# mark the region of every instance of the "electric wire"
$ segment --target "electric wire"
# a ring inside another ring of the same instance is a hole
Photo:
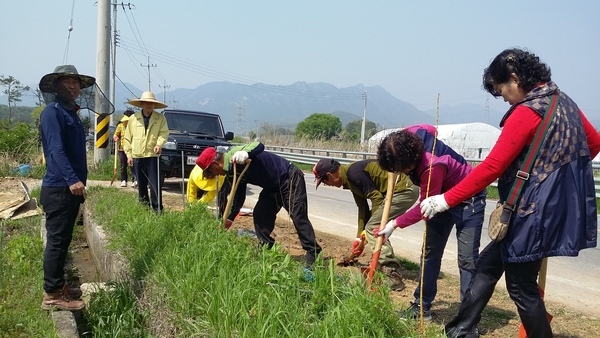
[[[63,56],[63,64],[67,64],[69,48],[70,46],[70,41],[71,33],[73,29],[73,20],[74,14],[75,0],[73,0],[72,3],[71,15],[68,30],[68,35],[64,53]]]

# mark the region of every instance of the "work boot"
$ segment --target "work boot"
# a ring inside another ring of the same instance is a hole
[[[72,298],[69,295],[65,293],[65,289],[62,289],[57,292],[49,293],[45,293],[41,306],[42,309],[47,310],[55,310],[76,311],[81,310],[85,307],[85,303],[82,301],[70,299]]]
[[[387,277],[391,283],[390,288],[393,291],[401,291],[405,289],[405,285],[403,281],[403,278],[400,273],[398,269],[391,266],[381,266],[381,270]]]
[[[80,288],[78,287],[70,287],[69,285],[65,284],[63,288],[64,288],[64,291],[71,299],[76,300],[80,299],[82,296],[82,292]]]

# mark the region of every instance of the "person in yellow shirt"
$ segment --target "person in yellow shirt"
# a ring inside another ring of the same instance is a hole
[[[124,113],[124,115],[120,121],[117,125],[113,138],[115,144],[118,148],[118,155],[120,163],[120,173],[121,187],[126,187],[128,178],[127,172],[128,170],[127,157],[124,150],[123,145],[123,138],[125,129],[127,126],[129,118],[135,111],[128,109]],[[137,185],[137,181],[135,177],[135,171],[133,167],[131,167],[132,186],[134,189]]]
[[[206,148],[196,160],[196,165],[190,174],[187,185],[187,199],[188,203],[193,203],[198,202],[211,203],[219,193],[218,203],[219,211],[219,215],[221,215],[226,205],[227,198],[227,194],[230,189],[230,185],[225,180],[225,175],[212,175],[206,176],[201,167],[207,167],[213,162],[217,161],[225,155],[214,148]],[[231,225],[233,221],[227,220],[226,228],[227,230]],[[223,188],[224,184],[227,186]]]
[[[162,151],[162,147],[167,140],[169,132],[166,117],[154,109],[160,109],[167,108],[166,104],[156,100],[154,93],[147,91],[142,93],[139,99],[130,100],[128,104],[142,109],[138,112],[130,116],[128,122],[123,138],[123,143],[124,151],[127,156],[128,165],[135,169],[138,186],[138,197],[140,202],[150,207],[156,212],[160,212],[163,210],[161,194],[164,179],[164,175],[160,174],[158,159]],[[150,188],[150,196],[148,196],[148,188]]]

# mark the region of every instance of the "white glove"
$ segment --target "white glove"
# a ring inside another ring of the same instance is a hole
[[[395,219],[391,219],[393,220],[388,221],[384,229],[378,230],[380,229],[375,229],[374,233],[376,237],[384,236],[383,240],[385,241],[391,236],[393,232],[396,228],[396,224]]]
[[[425,219],[430,219],[436,214],[448,210],[450,207],[442,194],[439,195],[435,195],[427,198],[423,200],[420,204],[421,213]]]
[[[240,164],[244,164],[245,162],[249,157],[249,156],[248,152],[244,151],[238,151],[232,156],[231,160],[233,163]]]

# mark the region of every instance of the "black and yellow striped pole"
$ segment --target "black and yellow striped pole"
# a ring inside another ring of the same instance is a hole
[[[110,153],[109,144],[109,124],[110,120],[109,115],[101,114],[96,114],[95,139],[95,162],[104,161],[108,159]]]

